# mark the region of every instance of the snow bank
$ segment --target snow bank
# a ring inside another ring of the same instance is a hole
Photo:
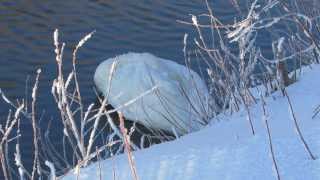
[[[276,179],[269,148],[267,134],[263,121],[263,116],[261,103],[259,101],[258,104],[251,107],[252,117],[256,134],[255,136],[252,135],[247,120],[247,113],[243,110],[232,115],[221,115],[217,118],[219,121],[200,131],[195,133],[189,134],[177,140],[153,146],[144,150],[134,152],[134,157],[139,178],[143,180],[169,180],[173,179],[196,180],[222,180],[226,179],[231,180],[265,180]],[[288,101],[278,91],[270,97],[266,98],[267,110],[275,156],[276,161],[278,165],[281,178],[285,180],[320,180],[320,160],[311,160],[304,148],[296,133],[289,109]],[[298,82],[290,86],[287,90],[292,102],[294,111],[303,134],[313,153],[318,157],[320,156],[320,116],[312,119],[313,111],[320,103],[320,65],[313,65],[312,69],[306,68],[303,69],[304,73]],[[93,164],[86,168],[80,170],[79,179],[99,179],[99,163],[101,167],[102,179],[113,179],[114,173],[117,180],[132,179],[126,155],[121,155]],[[76,175],[69,173],[64,179],[76,179]]]
[[[104,96],[108,97],[108,101],[114,108],[119,108],[138,97],[142,97],[120,110],[127,119],[139,122],[147,127],[165,130],[171,132],[173,126],[179,135],[198,130],[202,127],[207,124],[207,116],[208,108],[207,104],[209,95],[206,85],[197,73],[187,68],[172,61],[160,58],[148,53],[128,53],[116,57],[108,59],[100,64],[96,70],[94,78],[95,83],[98,89]]]

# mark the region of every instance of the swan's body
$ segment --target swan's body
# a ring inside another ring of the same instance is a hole
[[[106,97],[108,97],[108,102],[116,109],[130,101],[140,96],[136,101],[128,106],[118,109],[123,113],[126,118],[140,123],[147,127],[155,129],[160,129],[172,132],[173,127],[179,135],[198,130],[206,124],[206,120],[207,105],[209,94],[205,84],[197,73],[183,66],[171,61],[160,58],[148,53],[129,53],[108,59],[100,64],[97,68],[94,77],[94,81],[99,91]],[[150,92],[141,97],[141,95],[148,91]],[[113,65],[116,69],[112,70]],[[154,90],[150,91],[155,86]]]

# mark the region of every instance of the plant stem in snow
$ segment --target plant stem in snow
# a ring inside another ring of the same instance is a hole
[[[320,112],[320,105],[319,105],[315,108],[314,112],[314,116],[313,114],[312,119],[316,117]]]
[[[303,136],[297,121],[297,119],[294,113],[291,101],[288,95],[286,90],[284,88],[284,93],[287,99],[289,106],[293,121],[294,121],[294,124],[299,137],[303,144],[305,148],[312,160],[316,160],[316,158],[311,151],[308,145]]]
[[[276,172],[277,178],[277,180],[281,180],[280,175],[277,163],[275,159],[275,156],[273,148],[272,139],[269,125],[268,120],[268,115],[266,109],[266,104],[264,100],[262,94],[261,97],[262,101],[263,115],[263,120],[265,124],[267,130],[269,145],[270,150],[271,154],[274,167]]]

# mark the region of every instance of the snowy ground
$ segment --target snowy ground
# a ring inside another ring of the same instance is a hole
[[[168,180],[172,179],[195,180],[250,180],[263,179],[267,180],[276,178],[268,142],[268,137],[264,123],[261,103],[251,107],[251,112],[256,134],[254,137],[250,131],[246,111],[242,110],[238,113],[231,115],[221,115],[218,117],[219,121],[212,124],[201,131],[187,135],[175,141],[153,146],[147,149],[136,152],[134,152],[134,156],[139,179],[146,180]],[[311,70],[307,67],[299,81],[286,89],[292,101],[294,112],[296,116],[302,132],[311,150],[319,159],[313,160],[309,157],[296,132],[291,116],[287,99],[281,96],[281,93],[277,92],[265,99],[267,104],[272,140],[274,146],[275,158],[278,165],[281,179],[286,180],[320,180],[320,115],[312,119],[313,111],[320,103],[320,65],[314,65]],[[80,170],[79,179],[99,179],[99,166],[101,167],[102,179],[113,179],[113,172],[116,180],[132,179],[127,157],[126,155],[121,155],[116,157],[99,162]],[[77,174],[71,173],[63,178],[66,179],[76,179]]]

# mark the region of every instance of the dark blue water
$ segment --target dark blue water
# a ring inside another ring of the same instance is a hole
[[[50,93],[52,82],[56,75],[55,55],[53,49],[52,34],[55,28],[59,28],[61,39],[67,43],[64,61],[65,72],[71,70],[70,57],[71,51],[80,39],[89,32],[96,30],[95,34],[78,53],[78,69],[82,95],[86,104],[96,101],[93,89],[93,76],[96,66],[103,60],[127,52],[149,52],[158,56],[176,61],[183,64],[183,37],[186,32],[192,39],[196,33],[192,27],[178,22],[176,20],[191,21],[191,14],[198,14],[207,13],[205,1],[199,0],[164,1],[160,0],[119,0],[115,1],[99,0],[69,0],[65,1],[37,0],[32,1],[14,0],[0,1],[0,87],[10,99],[24,98],[27,90],[29,102],[31,94],[31,86],[34,81],[35,73],[38,68],[42,69],[37,105],[37,114],[45,113],[38,127],[44,129],[51,120],[51,135],[54,145],[61,144],[61,139],[55,139],[62,131],[60,120],[56,105]],[[210,2],[216,15],[225,23],[233,21],[235,17],[239,17],[238,10],[233,6],[234,0],[215,0]],[[32,162],[32,135],[31,126],[29,120],[23,120],[21,126],[22,130],[21,145],[23,162],[29,168]],[[0,123],[4,124],[9,107],[0,99]],[[242,1],[240,10],[246,9],[247,1]],[[30,88],[25,88],[28,83]],[[29,78],[29,82],[25,82]]]

